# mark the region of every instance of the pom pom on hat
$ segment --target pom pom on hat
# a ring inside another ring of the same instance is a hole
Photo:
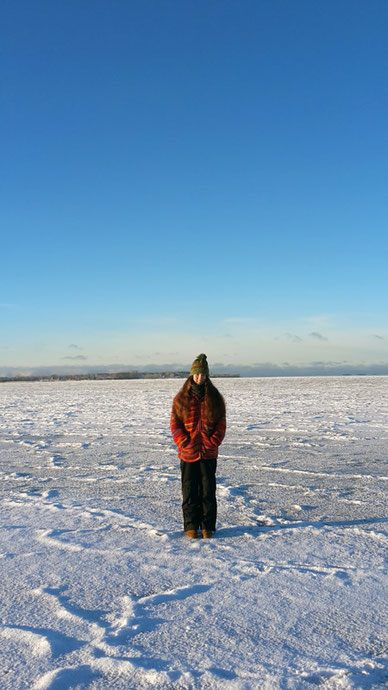
[[[209,374],[209,369],[206,355],[202,353],[202,354],[198,355],[194,361],[191,368],[190,375],[199,374],[205,374],[207,377]]]

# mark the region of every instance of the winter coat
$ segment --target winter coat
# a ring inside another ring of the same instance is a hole
[[[193,393],[190,394],[189,410],[185,422],[177,416],[175,408],[175,399],[172,408],[170,426],[173,438],[178,450],[178,455],[180,459],[186,462],[194,462],[201,459],[215,459],[218,455],[218,448],[224,438],[226,429],[226,421],[224,416],[219,421],[212,425],[206,422],[204,414],[205,406],[205,400],[200,401]]]

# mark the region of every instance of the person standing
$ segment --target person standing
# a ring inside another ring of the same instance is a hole
[[[216,497],[216,473],[218,449],[224,438],[226,429],[225,403],[223,397],[210,380],[206,354],[200,354],[193,362],[189,377],[173,400],[170,425],[173,439],[177,447],[180,461],[182,489],[182,506],[185,535],[189,538],[197,538],[199,528],[202,532],[203,538],[211,538],[216,529],[217,506]]]

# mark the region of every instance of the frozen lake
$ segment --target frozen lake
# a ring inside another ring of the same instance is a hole
[[[63,690],[69,688],[111,689],[244,689],[381,688],[387,685],[387,509],[388,377],[331,377],[327,378],[215,379],[227,402],[227,435],[220,449],[217,474],[218,526],[215,540],[190,542],[182,537],[179,464],[168,426],[172,399],[184,381],[154,380],[0,384],[1,524],[0,563],[0,688]]]

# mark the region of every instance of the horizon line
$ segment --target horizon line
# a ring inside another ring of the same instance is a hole
[[[210,370],[210,377],[222,374],[234,374],[240,377],[284,377],[307,376],[363,376],[367,375],[376,376],[388,376],[388,363],[383,362],[372,364],[316,361],[308,363],[294,365],[289,363],[276,364],[271,362],[238,365],[217,363]],[[67,375],[110,374],[129,373],[133,372],[158,374],[163,373],[182,373],[182,375],[189,375],[191,364],[145,364],[139,365],[127,364],[87,365],[83,364],[78,365],[74,364],[27,366],[0,366],[0,378],[13,378],[19,376],[44,376]]]

